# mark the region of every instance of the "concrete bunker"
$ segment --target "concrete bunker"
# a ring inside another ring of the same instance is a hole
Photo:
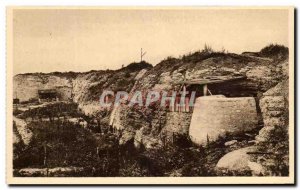
[[[247,80],[245,76],[211,76],[206,78],[190,81],[185,81],[181,82],[181,90],[196,91],[196,98],[193,109],[189,130],[189,136],[194,143],[205,146],[208,142],[217,140],[218,138],[227,134],[232,135],[252,130],[257,127],[259,122],[256,98],[257,95],[255,90],[245,87],[244,89],[243,83]]]
[[[58,94],[56,90],[57,89],[44,89],[42,90],[38,90],[38,96],[39,102],[47,102],[58,101]]]
[[[253,130],[257,127],[258,121],[257,116],[256,105],[254,97],[246,97],[228,98],[221,95],[215,96],[206,96],[197,98],[195,104],[190,125],[189,132],[189,136],[193,142],[199,145],[206,145],[210,141],[214,141],[218,139],[218,138],[227,134],[233,135]]]

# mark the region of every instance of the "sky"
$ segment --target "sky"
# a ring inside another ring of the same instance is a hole
[[[228,52],[239,53],[246,51],[258,51],[265,46],[271,43],[275,43],[288,46],[288,9],[180,9],[67,9],[14,9],[13,14],[13,74],[38,72],[69,71],[82,72],[91,70],[118,69],[131,63],[140,61],[140,49],[142,48],[147,52],[143,59],[154,65],[169,56],[178,57],[184,54],[202,49],[206,43],[216,50],[226,49]]]

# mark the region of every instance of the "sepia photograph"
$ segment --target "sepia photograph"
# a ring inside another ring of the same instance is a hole
[[[8,184],[174,184],[295,184],[294,96],[294,7],[7,7],[7,43],[6,156],[6,175]]]

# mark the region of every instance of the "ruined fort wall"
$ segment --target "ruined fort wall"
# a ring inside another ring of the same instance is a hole
[[[13,94],[14,98],[19,98],[21,102],[23,101],[27,101],[31,99],[38,99],[38,90],[41,89],[57,89],[61,98],[67,100],[71,94],[72,85],[71,81],[66,78],[54,76],[47,75],[33,74],[24,75],[26,74],[22,75],[16,75],[13,79]]]
[[[288,129],[288,115],[289,111],[288,104],[288,80],[285,80],[269,90],[263,94],[263,96],[260,100],[260,106],[262,113],[263,118],[264,126],[259,132],[259,134],[256,138],[257,142],[269,142],[272,137],[272,131],[273,131],[277,128],[284,128]]]

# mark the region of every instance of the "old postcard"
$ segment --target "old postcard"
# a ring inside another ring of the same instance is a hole
[[[12,184],[281,184],[294,184],[294,146],[294,9],[289,7],[109,7],[7,7],[7,183]]]

